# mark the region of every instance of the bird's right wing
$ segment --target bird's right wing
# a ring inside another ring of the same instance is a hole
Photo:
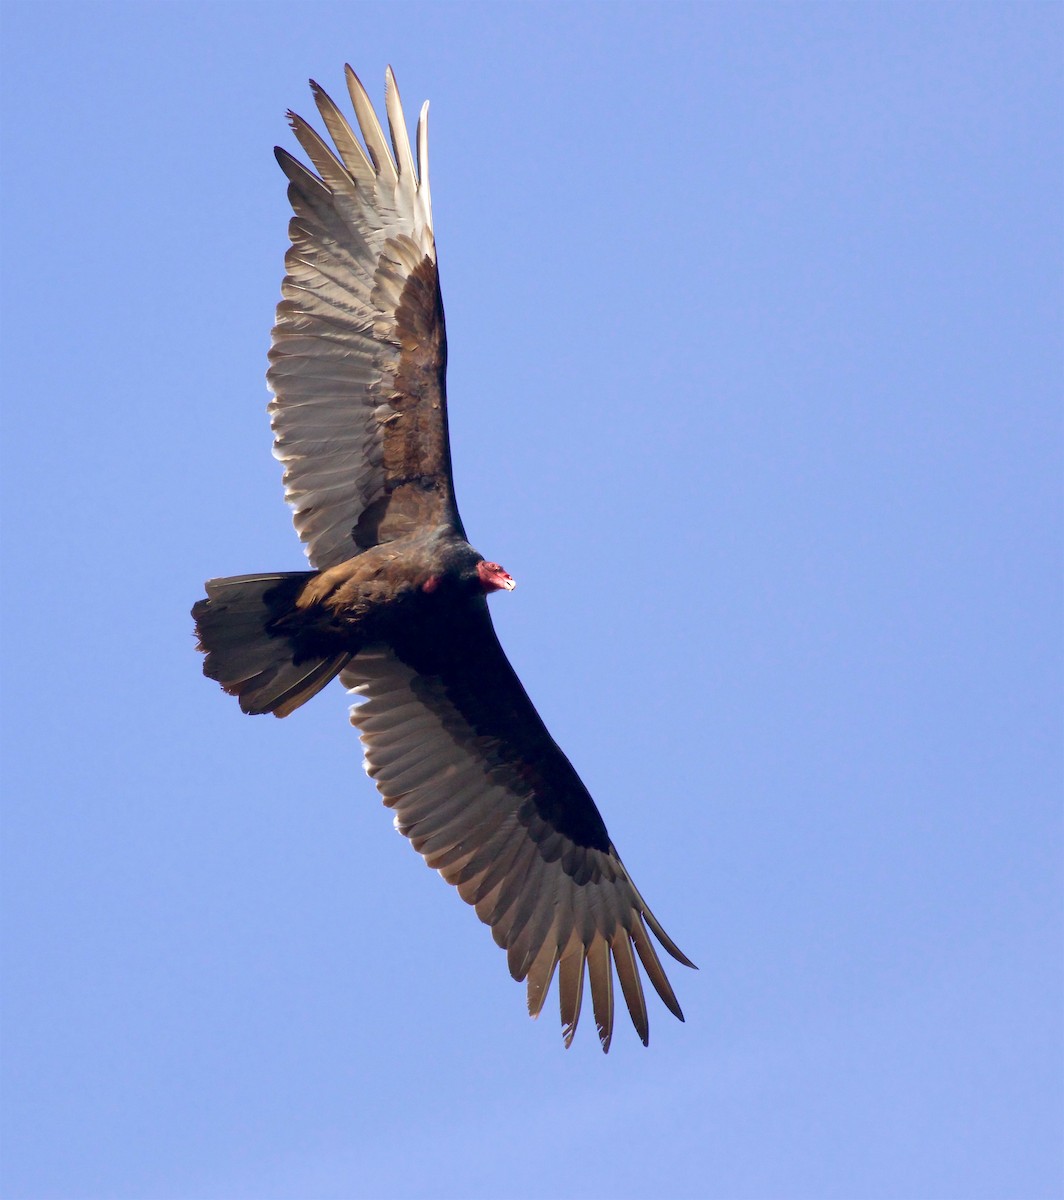
[[[364,147],[333,101],[312,81],[315,102],[335,147],[330,147],[304,120],[290,112],[290,123],[317,174],[278,147],[277,158],[290,181],[289,198],[295,214],[289,227],[291,241],[270,355],[269,383],[275,397],[270,406],[276,455],[284,464],[285,493],[311,565],[324,570],[368,547],[430,526],[449,525],[462,532],[453,494],[445,399],[446,340],[433,234],[427,160],[427,103],[416,127],[416,165],[391,68],[386,75],[386,102],[391,150],[361,82],[347,66],[347,80]]]
[[[394,815],[397,828],[492,929],[496,943],[506,949],[511,975],[527,982],[528,1010],[538,1015],[557,967],[562,1021],[568,1046],[578,1022],[586,966],[597,1029],[604,1050],[612,1036],[614,970],[641,1041],[648,1042],[648,1021],[637,959],[667,1007],[682,1020],[680,1007],[651,942],[648,927],[674,959],[692,966],[650,911],[612,845],[599,812],[575,770],[548,733],[498,642],[484,598],[397,630],[391,645],[372,646],[357,654],[340,678],[366,700],[351,711],[365,747],[366,767]]]

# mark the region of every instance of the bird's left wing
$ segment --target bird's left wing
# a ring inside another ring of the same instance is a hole
[[[365,747],[366,767],[395,816],[396,827],[492,929],[495,942],[507,950],[509,970],[516,980],[527,979],[528,1008],[537,1017],[557,967],[562,1021],[567,1046],[576,1030],[586,966],[597,1030],[604,1050],[609,1048],[613,1022],[613,977],[615,969],[631,1018],[644,1045],[648,1039],[648,1020],[636,956],[667,1007],[682,1020],[682,1013],[647,932],[648,927],[674,959],[692,966],[649,910],[612,845],[599,812],[571,764],[548,733],[497,640],[484,599],[401,630],[391,645],[363,649],[340,677],[365,700],[351,710]]]
[[[270,406],[276,455],[285,465],[285,492],[311,564],[322,570],[354,556],[358,551],[430,526],[449,525],[461,533],[451,477],[445,398],[446,339],[433,233],[427,159],[427,103],[422,110],[416,133],[417,168],[392,71],[386,73],[386,103],[391,149],[361,82],[347,66],[347,83],[365,146],[332,100],[315,84],[310,85],[333,148],[300,117],[289,113],[291,125],[317,174],[279,148],[277,158],[290,181],[291,243],[273,337],[268,379],[275,398]]]

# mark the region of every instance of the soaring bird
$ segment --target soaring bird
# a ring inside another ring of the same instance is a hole
[[[648,1017],[637,959],[667,1008],[682,1021],[683,1014],[647,931],[679,962],[693,967],[651,912],[618,855],[595,802],[541,720],[499,644],[489,613],[487,594],[515,588],[513,577],[470,546],[455,501],[448,436],[445,377],[447,350],[430,201],[426,102],[416,128],[416,164],[392,70],[386,72],[385,104],[391,146],[361,82],[348,65],[346,80],[362,142],[336,104],[311,80],[314,99],[332,145],[292,111],[287,118],[314,170],[277,147],[293,213],[268,370],[275,455],[284,465],[284,491],[312,570],[213,578],[193,610],[205,674],[237,698],[244,713],[288,716],[336,677],[358,697],[350,715],[364,746],[365,764],[401,832],[490,927],[516,981],[527,980],[528,1012],[538,1017],[556,971],[565,1047],[576,1031],[586,971],[600,1044],[608,1051],[613,1031],[614,970],[638,1036],[648,1044]]]

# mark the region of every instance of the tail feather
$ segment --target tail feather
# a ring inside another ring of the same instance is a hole
[[[243,711],[253,714],[272,712],[280,718],[288,715],[322,689],[348,663],[352,654],[324,648],[307,651],[283,620],[295,611],[295,600],[315,571],[240,576],[210,580],[206,586],[207,596],[193,607],[199,649],[205,653],[204,674],[220,683],[225,691],[237,697]]]
[[[269,670],[241,684],[239,695],[243,711],[254,714],[269,712],[280,718],[288,715],[316,694],[347,665],[351,655],[344,653],[331,658],[302,664],[299,669],[288,663],[287,670]],[[303,670],[305,674],[295,675],[295,670]]]

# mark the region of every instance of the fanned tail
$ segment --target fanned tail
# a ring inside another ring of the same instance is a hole
[[[211,580],[206,583],[207,596],[193,606],[199,650],[205,653],[204,674],[220,683],[224,690],[238,698],[242,711],[252,714],[272,713],[279,718],[288,715],[322,689],[350,661],[350,653],[315,653],[285,619],[295,613],[295,600],[315,572],[292,572],[238,576]]]

